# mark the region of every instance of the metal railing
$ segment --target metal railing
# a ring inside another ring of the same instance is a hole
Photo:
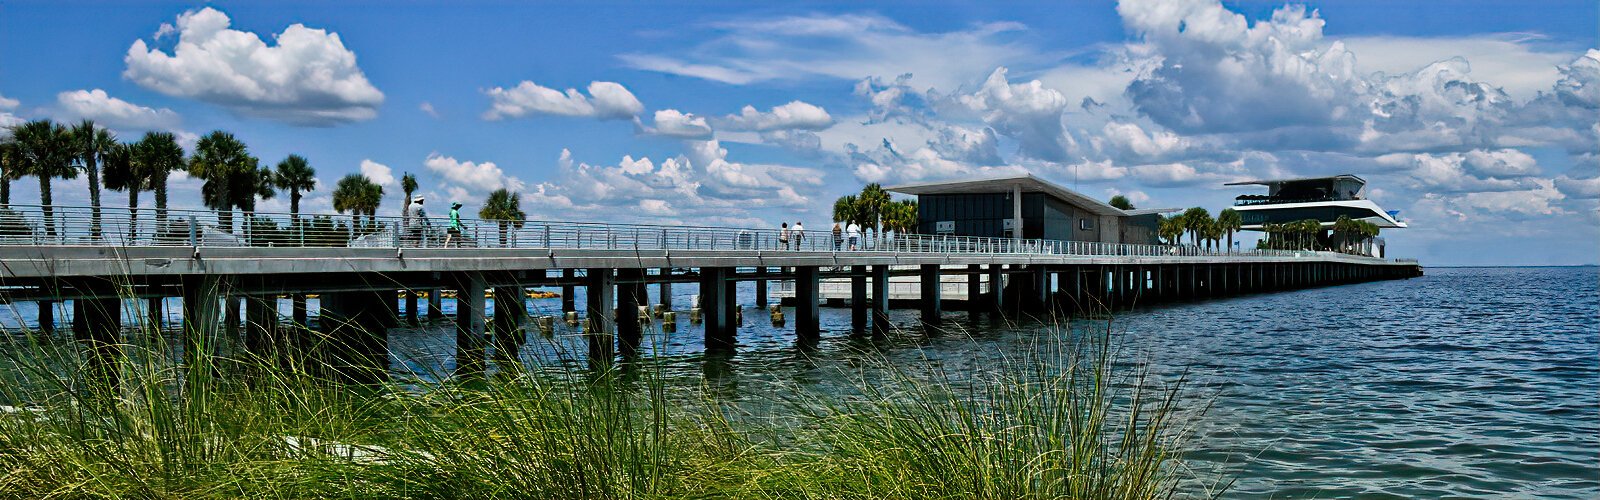
[[[458,231],[452,231],[446,219],[385,216],[261,213],[140,209],[134,212],[124,207],[103,207],[97,222],[88,207],[13,205],[0,208],[0,245],[59,246],[324,247],[405,248],[516,248],[618,250],[691,250],[981,254],[1005,254],[1166,257],[1179,256],[1252,256],[1307,257],[1321,255],[1353,256],[1331,252],[1253,249],[1249,250],[1210,250],[1193,246],[1098,243],[1094,242],[911,234],[866,235],[854,239],[825,230],[785,231],[774,229],[541,221],[508,222],[462,218]]]

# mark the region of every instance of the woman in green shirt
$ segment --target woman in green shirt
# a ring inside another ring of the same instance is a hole
[[[453,241],[461,237],[461,226],[459,210],[463,205],[459,202],[453,202],[449,214],[449,224],[447,227],[447,238],[444,245],[448,248]]]

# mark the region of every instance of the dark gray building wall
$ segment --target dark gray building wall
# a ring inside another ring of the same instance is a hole
[[[1159,244],[1159,228],[1160,214],[1147,214],[1125,217],[1121,220],[1121,242],[1129,244]]]
[[[919,219],[918,232],[924,234],[937,234],[937,223],[941,221],[954,221],[955,235],[982,237],[1006,237],[1005,222],[1013,218],[1013,204],[1008,193],[988,193],[984,194],[957,194],[923,195],[918,197]],[[1102,224],[1099,217],[1059,199],[1040,193],[1022,193],[1023,238],[1082,241],[1102,241]]]

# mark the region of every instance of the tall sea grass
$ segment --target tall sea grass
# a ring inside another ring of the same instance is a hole
[[[1188,420],[1205,408],[1179,408],[1181,380],[1161,380],[1117,350],[1110,326],[1075,330],[1065,323],[1039,331],[1033,347],[983,369],[947,373],[931,363],[893,362],[880,354],[835,375],[843,390],[774,382],[734,400],[716,389],[669,379],[649,357],[628,367],[630,376],[573,369],[504,372],[479,384],[348,386],[288,363],[237,355],[196,353],[198,364],[213,364],[221,370],[192,370],[175,362],[159,331],[133,332],[115,389],[84,378],[77,346],[15,334],[5,351],[10,368],[0,375],[0,398],[9,406],[0,419],[0,497],[19,498],[307,498],[1111,498],[1144,499],[1208,495],[1187,491],[1182,461]]]

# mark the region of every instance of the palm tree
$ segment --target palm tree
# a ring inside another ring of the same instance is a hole
[[[875,229],[875,234],[880,233],[882,229],[881,224],[884,207],[891,203],[890,195],[877,183],[868,183],[862,190],[857,199],[860,208],[858,214],[863,220],[863,224],[871,224]]]
[[[1227,208],[1219,212],[1216,220],[1221,226],[1226,235],[1227,241],[1227,248],[1230,252],[1233,247],[1233,236],[1235,232],[1241,230],[1242,226],[1242,217],[1239,212],[1231,208]]]
[[[289,192],[291,220],[298,222],[299,206],[303,193],[314,190],[316,185],[315,170],[310,166],[305,158],[297,154],[291,154],[277,165],[276,170],[272,177],[272,182],[277,188]]]
[[[382,192],[382,187],[361,174],[348,174],[338,182],[332,195],[334,208],[337,212],[344,213],[349,212],[352,216],[352,227],[360,222],[360,216],[365,215],[375,222],[375,213],[381,200]]]
[[[130,242],[137,236],[137,216],[140,190],[148,190],[149,178],[137,162],[135,152],[136,144],[120,144],[106,152],[100,158],[103,167],[104,187],[116,191],[124,191],[128,193],[128,238]]]
[[[20,156],[18,155],[15,141],[9,136],[0,141],[0,208],[8,207],[10,203],[10,192],[11,182],[20,169]]]
[[[1185,229],[1183,220],[1181,216],[1165,216],[1160,219],[1158,223],[1158,233],[1160,237],[1167,240],[1169,245],[1175,245],[1179,244]]]
[[[87,175],[91,210],[91,236],[98,239],[101,234],[101,187],[99,158],[120,145],[114,136],[105,128],[96,126],[93,121],[85,119],[72,129],[73,138],[77,145],[77,159]]]
[[[1210,220],[1205,229],[1206,233],[1206,237],[1209,241],[1212,248],[1220,250],[1222,239],[1227,232],[1220,220]]]
[[[848,224],[853,222],[860,223],[859,204],[855,195],[846,195],[837,199],[833,208],[833,219]]]
[[[1201,207],[1193,207],[1188,209],[1183,213],[1184,227],[1188,232],[1191,240],[1196,246],[1201,243],[1200,232],[1211,222],[1211,217],[1208,211]]]
[[[61,125],[47,119],[30,121],[15,127],[12,132],[20,159],[18,174],[35,176],[40,182],[40,200],[46,235],[53,238],[57,233],[54,217],[51,183],[54,178],[71,179],[77,176],[78,171],[72,167],[75,149],[72,134]]]
[[[904,234],[914,232],[918,223],[917,202],[909,200],[892,202],[884,207],[884,216],[883,225],[885,230],[893,231],[899,234]]]
[[[1123,210],[1132,210],[1136,208],[1126,196],[1118,194],[1114,196],[1110,199],[1109,204],[1114,207]]]
[[[168,200],[167,182],[171,172],[186,169],[186,165],[183,148],[177,143],[175,135],[169,132],[147,132],[140,140],[132,145],[131,152],[136,169],[145,179],[143,188],[153,192],[156,212],[156,228],[165,227],[166,223]]]
[[[526,218],[520,207],[520,195],[503,188],[490,193],[478,214],[481,219],[497,221],[500,243],[502,247],[507,245],[509,231],[508,227],[521,228]]]
[[[189,160],[189,172],[191,176],[204,181],[201,192],[203,205],[218,211],[218,224],[226,232],[233,232],[233,209],[247,196],[253,199],[253,183],[246,179],[256,175],[257,160],[249,155],[245,145],[231,134],[218,130],[199,139],[194,153]]]
[[[409,208],[412,203],[414,192],[419,188],[416,177],[412,174],[406,173],[402,176],[401,185],[404,195],[402,214],[404,216],[409,214]]]

